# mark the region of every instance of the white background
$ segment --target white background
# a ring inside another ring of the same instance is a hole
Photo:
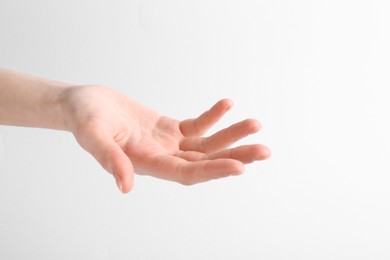
[[[270,160],[249,165],[244,175],[189,187],[148,177],[137,176],[134,191],[124,196],[117,191],[113,178],[104,172],[91,156],[80,148],[69,133],[47,130],[0,126],[0,259],[308,259],[390,259],[390,151],[389,96],[390,72],[389,0],[300,0],[294,1],[232,0],[128,0],[124,1],[68,0],[0,1],[0,66],[35,75],[77,84],[95,83],[113,87],[166,115],[180,119],[196,116],[221,98],[230,97],[235,101],[235,107],[213,131],[247,117],[256,117],[265,126],[262,132],[243,141],[265,143],[271,148],[273,155]]]

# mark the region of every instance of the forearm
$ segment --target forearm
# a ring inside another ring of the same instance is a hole
[[[48,80],[0,68],[0,124],[9,125],[47,128],[65,130],[64,120],[62,115],[61,100],[61,92],[70,85],[62,83]]]

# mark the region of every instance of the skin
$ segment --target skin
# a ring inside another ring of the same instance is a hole
[[[180,183],[185,185],[189,185],[238,174],[244,173],[244,164],[266,159],[270,156],[270,151],[265,145],[253,144],[229,148],[237,141],[251,134],[257,133],[262,127],[256,119],[246,119],[207,137],[202,136],[234,105],[230,99],[222,99],[197,118],[178,120],[164,116],[111,88],[95,85],[75,86],[39,78],[0,68],[0,124],[33,127],[48,128],[69,131],[74,135],[78,143],[98,161],[104,169],[113,175],[120,190],[125,194],[133,188],[134,172]]]

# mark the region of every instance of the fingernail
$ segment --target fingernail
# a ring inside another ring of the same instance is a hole
[[[118,187],[121,192],[122,194],[123,192],[123,190],[121,180],[120,182],[119,178],[116,178],[116,183]]]

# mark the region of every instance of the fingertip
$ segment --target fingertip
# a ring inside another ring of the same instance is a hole
[[[130,175],[128,176],[124,179],[122,183],[122,187],[121,192],[125,194],[130,192],[133,188],[134,182],[134,174],[132,173],[127,175]]]
[[[245,124],[246,122],[248,128],[248,132],[249,134],[253,134],[258,132],[262,129],[262,125],[261,124],[257,119],[251,118],[246,120],[245,119]]]
[[[111,153],[111,156],[110,171],[114,177],[116,181],[118,188],[122,193],[126,193],[130,192],[133,186],[134,178],[134,168],[131,161],[123,151],[118,147],[119,148],[115,150],[116,151]]]
[[[114,175],[115,180],[118,188],[120,192],[125,194],[130,192],[132,190],[134,183],[133,178],[134,174],[130,173],[127,174],[127,176],[124,176]]]
[[[224,111],[227,111],[231,109],[234,105],[233,101],[232,100],[228,98],[223,98],[225,99],[221,99],[218,103],[222,105],[224,109]]]
[[[271,156],[271,152],[269,148],[268,147],[264,145],[259,144],[254,146],[253,146],[252,150],[253,149],[252,153],[254,154],[254,158],[256,158],[256,160],[263,160],[267,159]]]
[[[272,155],[271,150],[267,147],[265,145],[264,158],[265,159],[267,159],[271,157]]]
[[[133,168],[131,164],[127,164],[129,165],[121,165],[121,167],[116,169],[113,174],[118,188],[122,193],[127,193],[131,191],[133,187],[134,183],[134,172]]]
[[[232,164],[231,175],[240,175],[245,172],[245,167],[243,163],[239,161],[235,160],[232,160]]]

